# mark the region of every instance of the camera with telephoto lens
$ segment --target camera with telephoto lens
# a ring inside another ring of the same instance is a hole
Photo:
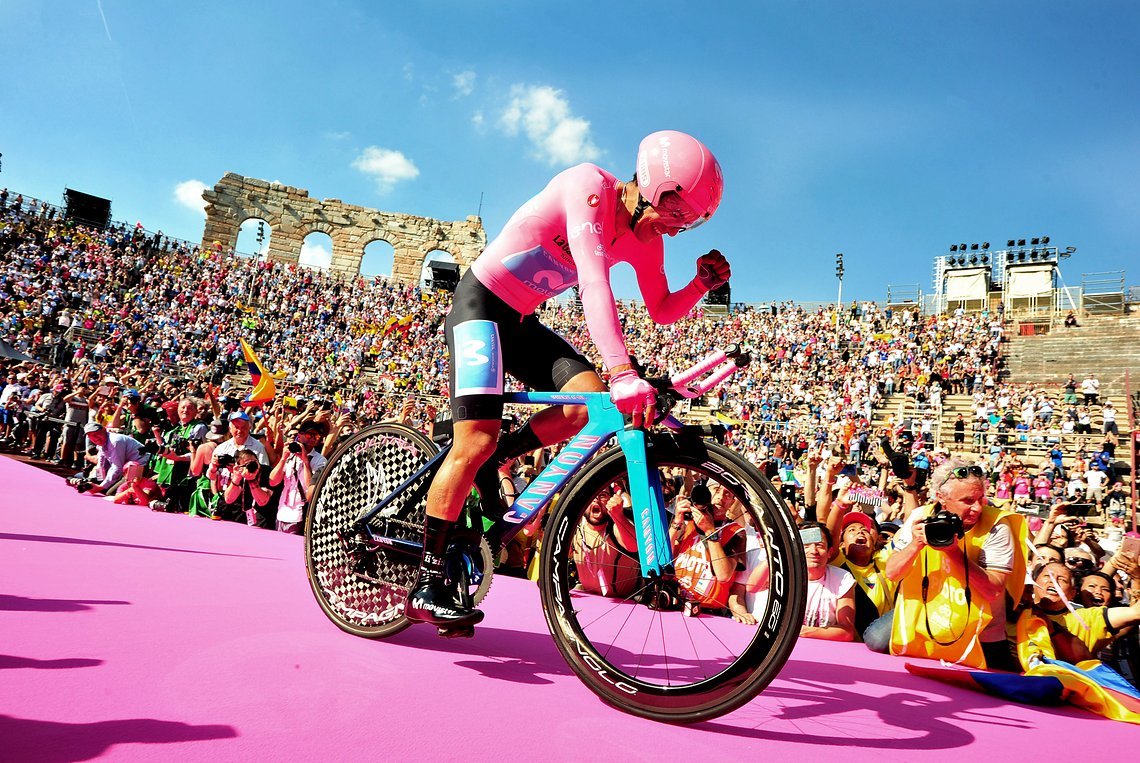
[[[933,547],[940,548],[947,547],[955,543],[957,539],[964,537],[964,527],[961,517],[945,509],[939,508],[925,521],[924,527],[927,544]]]
[[[889,436],[880,438],[880,445],[890,464],[894,475],[900,479],[905,480],[909,478],[912,473],[912,469],[909,458],[904,454],[896,451],[892,448]]]
[[[220,468],[230,468],[235,462],[235,456],[231,454],[222,454],[217,456],[217,466]]]
[[[175,434],[171,434],[164,440],[163,447],[164,452],[179,454],[185,453],[189,446],[190,441],[185,437]]]

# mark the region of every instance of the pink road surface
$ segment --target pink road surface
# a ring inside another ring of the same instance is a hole
[[[547,633],[535,585],[499,576],[484,604],[488,616],[474,639],[445,641],[421,625],[384,642],[359,639],[337,630],[320,612],[307,586],[301,538],[236,525],[127,507],[75,493],[55,476],[0,457],[0,761],[139,760],[513,760],[529,755],[548,760],[781,759],[846,760],[857,750],[881,760],[1027,760],[1060,755],[1053,739],[1079,739],[1082,759],[1110,759],[1137,737],[1135,729],[1067,708],[1024,707],[908,675],[900,659],[871,654],[861,645],[801,641],[781,676],[758,699],[724,718],[689,727],[668,726],[624,715],[598,701],[568,670]]]

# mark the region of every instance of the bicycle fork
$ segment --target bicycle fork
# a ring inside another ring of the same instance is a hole
[[[667,573],[672,574],[672,550],[667,531],[668,521],[662,498],[662,489],[659,472],[648,463],[645,432],[637,429],[621,429],[616,436],[625,456],[631,496],[635,510],[635,524],[642,575],[648,579],[658,579]]]

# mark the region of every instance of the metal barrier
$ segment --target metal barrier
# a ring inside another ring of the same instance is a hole
[[[1108,272],[1082,274],[1081,290],[1082,302],[1082,310],[1087,314],[1123,314],[1125,310],[1125,271],[1110,271]]]

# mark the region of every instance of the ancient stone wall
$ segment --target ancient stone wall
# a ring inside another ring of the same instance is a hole
[[[227,172],[213,188],[202,192],[207,203],[202,248],[214,247],[216,242],[229,251],[235,247],[241,225],[250,218],[261,218],[271,230],[268,256],[273,260],[298,262],[304,237],[313,232],[327,233],[332,241],[331,269],[358,275],[365,247],[377,240],[387,241],[394,249],[393,278],[402,282],[418,282],[426,255],[433,250],[447,251],[464,272],[486,245],[486,235],[478,216],[468,216],[465,221],[444,221],[347,204],[338,199],[311,199],[306,190]]]

